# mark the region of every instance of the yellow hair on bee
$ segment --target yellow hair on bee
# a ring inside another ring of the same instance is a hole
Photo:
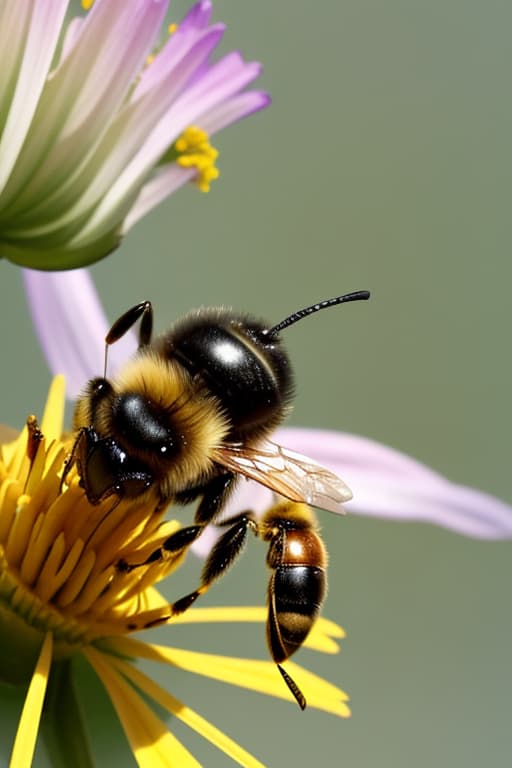
[[[194,378],[175,361],[165,359],[148,348],[141,351],[119,371],[111,381],[114,398],[122,395],[133,394],[143,397],[168,422],[169,428],[176,437],[179,455],[171,459],[158,457],[140,442],[129,444],[130,455],[144,462],[161,476],[160,489],[169,497],[190,483],[190,478],[197,478],[198,482],[209,474],[213,465],[213,450],[221,444],[229,430],[228,422],[216,398],[208,392],[201,381]],[[91,426],[101,435],[107,435],[119,441],[120,446],[125,445],[128,438],[117,430],[112,417],[112,399],[107,398],[91,407],[91,396],[86,391],[78,401],[75,413],[74,424],[75,429]]]
[[[266,511],[259,523],[260,530],[263,534],[274,529],[283,520],[290,521],[295,529],[307,529],[317,531],[319,526],[315,515],[312,509],[306,503],[300,503],[288,500],[281,500]]]
[[[75,406],[73,418],[73,429],[76,430],[90,425],[92,420],[92,416],[88,393],[85,389],[84,389],[77,400]]]
[[[132,392],[142,395],[154,403],[167,414],[173,430],[182,438],[183,450],[179,461],[173,461],[167,470],[167,482],[169,492],[186,484],[191,477],[201,478],[211,470],[213,449],[221,445],[229,429],[227,420],[217,400],[205,388],[202,382],[193,378],[178,362],[164,359],[149,349],[141,353],[124,367],[114,379],[112,383],[116,391],[120,393]]]

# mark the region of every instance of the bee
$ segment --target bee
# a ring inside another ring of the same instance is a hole
[[[281,339],[281,332],[298,321],[328,307],[369,298],[369,291],[358,291],[329,299],[299,310],[273,325],[227,308],[202,309],[187,315],[162,335],[152,339],[153,313],[151,302],[145,300],[128,310],[114,323],[106,337],[104,376],[91,379],[77,402],[74,415],[75,441],[62,476],[62,484],[74,464],[89,503],[96,506],[106,499],[154,499],[156,505],[197,503],[193,524],[174,533],[142,563],[118,562],[119,571],[128,571],[183,551],[202,533],[206,524],[218,521],[240,476],[258,481],[292,504],[278,506],[258,523],[249,513],[220,524],[228,527],[204,565],[199,588],[170,606],[170,616],[185,611],[231,564],[242,549],[249,529],[269,544],[268,562],[273,571],[269,589],[269,618],[267,632],[271,653],[288,685],[301,707],[306,704],[300,690],[280,665],[302,644],[317,614],[325,589],[325,551],[307,503],[339,514],[352,494],[341,478],[309,459],[272,442],[269,437],[291,409],[294,387],[291,364]],[[111,379],[106,378],[108,348],[139,321],[137,354]],[[298,546],[311,553],[305,562],[295,562],[294,551]],[[295,605],[293,591],[301,598]]]
[[[305,504],[286,500],[278,502],[267,511],[259,521],[249,513],[243,513],[222,523],[229,529],[216,543],[205,562],[202,577],[203,590],[231,565],[243,548],[248,530],[269,544],[267,563],[272,572],[267,591],[268,616],[266,629],[268,647],[278,669],[302,710],[306,708],[306,700],[300,688],[281,665],[301,647],[314,624],[324,599],[327,587],[326,571],[327,563],[326,549],[318,533],[317,522],[312,510]]]
[[[138,351],[111,381],[104,376],[91,379],[76,404],[73,424],[76,438],[64,475],[76,464],[88,501],[95,506],[110,496],[120,498],[136,498],[153,493],[160,503],[190,503],[200,498],[194,521],[200,526],[217,518],[240,475],[253,479],[292,501],[305,502],[338,513],[342,503],[352,497],[348,488],[337,476],[310,460],[271,442],[268,437],[289,412],[293,395],[293,376],[289,358],[283,347],[279,333],[297,321],[327,307],[369,298],[368,291],[359,291],[315,304],[296,312],[274,326],[228,309],[203,309],[186,316],[166,333],[152,340],[152,304],[148,301],[139,303],[120,316],[106,336],[106,351],[140,319]]]

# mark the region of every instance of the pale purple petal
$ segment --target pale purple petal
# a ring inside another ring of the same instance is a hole
[[[200,123],[204,125],[204,129],[211,135],[241,119],[249,116],[255,112],[263,109],[271,103],[271,98],[268,93],[260,91],[247,91],[233,96],[212,109],[203,118],[199,118]]]
[[[163,167],[142,188],[123,224],[122,231],[123,236],[142,218],[165,199],[195,177],[197,173],[196,169],[183,168],[174,163]],[[270,96],[266,92],[254,91],[239,93],[208,112],[200,122],[208,134],[212,135],[231,124],[267,106],[270,102]]]
[[[199,33],[208,26],[212,10],[211,3],[200,2],[195,5],[179,25],[177,30],[170,37],[159,53],[156,54],[150,66],[144,69],[131,97],[131,101],[135,101],[161,79],[162,69],[169,70],[184,54],[191,44],[200,37]],[[205,63],[198,69],[207,68],[209,64]]]
[[[66,29],[65,30],[60,53],[60,57],[57,66],[70,54],[80,35],[83,28],[84,21],[85,21],[83,17],[76,17],[71,19]]]
[[[187,13],[180,23],[178,30],[184,31],[191,27],[197,29],[205,28],[209,24],[213,7],[211,0],[199,0],[199,2],[195,3]]]
[[[165,166],[149,181],[144,185],[123,223],[122,234],[124,235],[144,216],[152,209],[186,183],[194,178],[197,174],[196,168],[184,168],[174,163]]]
[[[272,436],[275,442],[312,458],[341,477],[353,491],[353,499],[345,505],[347,513],[383,518],[389,520],[431,523],[469,537],[492,540],[512,538],[512,507],[499,499],[481,491],[453,483],[441,475],[405,454],[366,438],[348,434],[321,430],[294,428],[281,428]],[[251,510],[256,514],[262,514],[275,500],[272,492],[257,483],[242,479],[224,514],[226,518],[245,510]],[[197,555],[205,556],[219,535],[219,529],[210,525],[193,547]]]
[[[104,339],[111,324],[107,320],[90,276],[86,268],[64,272],[43,272],[32,270],[23,270],[24,284],[33,321],[39,340],[52,374],[64,373],[67,381],[67,396],[74,399],[90,377],[103,375],[105,346]],[[129,333],[109,348],[109,371],[113,371],[132,354],[136,347],[135,334]]]
[[[151,120],[147,119],[152,113],[152,106],[162,111],[167,102],[158,97],[157,88],[150,91],[150,103],[146,105],[137,103],[137,116],[127,137],[119,143],[117,151],[111,151],[94,183],[95,187],[102,187],[103,198],[79,236],[74,242],[75,246],[87,243],[89,238],[95,238],[112,227],[116,221],[126,216],[143,183],[151,169],[189,123],[184,115],[177,113],[171,121],[167,120],[165,114],[160,117],[156,115]],[[172,71],[172,82],[168,83],[169,99],[173,98],[176,90],[183,87],[193,70],[208,56],[218,43],[225,28],[221,25],[216,25],[201,34],[184,58]],[[175,115],[175,101],[167,110],[170,114]],[[124,162],[119,162],[120,153],[123,153]],[[117,168],[116,173],[111,172],[113,167]],[[134,148],[127,154],[128,147]],[[141,144],[143,134],[146,140]]]
[[[175,125],[178,125],[178,133],[188,124],[200,123],[211,109],[215,107],[223,100],[230,98],[261,74],[261,65],[256,62],[244,62],[236,53],[228,56],[209,69],[203,77],[188,88],[180,98],[176,100],[172,111],[170,111],[166,122],[162,121],[162,125],[173,134],[176,130]],[[218,77],[222,72],[223,76]]]
[[[317,461],[341,476],[353,491],[354,499],[346,504],[347,512],[391,519],[429,522],[475,538],[499,539],[512,537],[512,507],[492,495],[451,482],[441,475],[404,454],[366,438],[348,434],[316,430],[284,428],[276,433],[275,439],[287,447],[313,457]]]

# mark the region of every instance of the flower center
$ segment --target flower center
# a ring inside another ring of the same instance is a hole
[[[67,655],[103,636],[124,634],[130,631],[135,616],[148,605],[148,590],[156,581],[164,578],[181,563],[185,553],[175,553],[148,567],[142,566],[127,572],[119,567],[120,561],[141,562],[180,526],[176,521],[163,521],[163,511],[157,510],[154,498],[123,501],[115,497],[93,506],[87,500],[74,467],[69,473],[63,486],[60,479],[71,444],[58,441],[47,443],[32,416],[24,430],[13,444],[0,446],[0,678],[12,680],[12,657],[28,658],[41,647],[41,634],[51,630],[55,641],[55,656]]]

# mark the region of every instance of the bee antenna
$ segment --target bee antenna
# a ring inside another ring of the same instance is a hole
[[[368,300],[370,297],[370,291],[357,291],[322,301],[305,308],[299,310],[293,313],[265,332],[269,336],[276,336],[279,332],[307,316],[323,309],[343,303],[362,300]]]

